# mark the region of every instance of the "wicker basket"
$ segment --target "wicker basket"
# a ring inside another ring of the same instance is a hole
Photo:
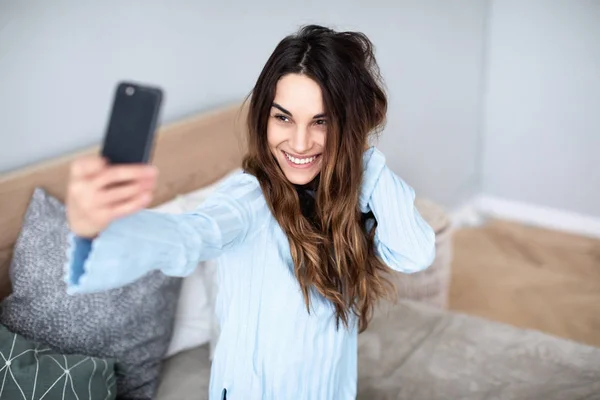
[[[436,257],[432,265],[424,271],[412,274],[394,273],[394,282],[397,288],[400,299],[409,299],[425,303],[443,309],[447,309],[451,273],[452,255],[452,226],[446,212],[436,204],[426,199],[417,199],[415,203],[417,208],[423,217],[436,232]]]

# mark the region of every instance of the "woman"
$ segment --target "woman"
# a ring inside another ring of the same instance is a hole
[[[191,213],[171,216],[142,209],[150,203],[157,173],[151,166],[107,166],[102,159],[94,157],[73,162],[67,204],[72,243],[66,278],[69,293],[93,292],[123,286],[156,269],[173,276],[188,276],[201,260],[219,258],[219,292],[216,309],[222,331],[213,361],[209,398],[250,399],[354,399],[357,391],[357,333],[367,327],[376,300],[393,292],[385,274],[388,268],[409,273],[430,266],[434,256],[434,233],[414,208],[414,191],[387,168],[383,154],[367,144],[370,136],[383,126],[387,106],[371,44],[361,32],[338,32],[318,26],[308,26],[281,41],[265,65],[250,96],[248,121],[249,147],[243,163],[243,172],[228,179],[213,196]]]

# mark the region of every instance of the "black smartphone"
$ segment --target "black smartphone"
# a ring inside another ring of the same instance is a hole
[[[101,154],[112,164],[149,163],[151,159],[154,145],[154,137],[163,98],[163,91],[159,88],[131,82],[120,82],[116,88],[113,103],[105,136]]]

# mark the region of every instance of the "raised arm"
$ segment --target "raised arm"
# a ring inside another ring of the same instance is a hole
[[[176,276],[185,276],[192,272],[200,261],[217,257],[224,251],[244,241],[262,214],[260,209],[263,203],[260,188],[255,178],[241,172],[231,177],[208,199],[193,212],[178,215],[161,213],[149,210],[144,210],[114,221],[93,240],[86,239],[71,234],[65,269],[65,278],[68,294],[84,293],[101,291],[123,286],[136,280],[152,270],[160,270],[167,275]]]
[[[417,272],[426,268],[432,264],[435,256],[435,235],[431,227],[426,223],[417,210],[414,204],[415,196],[414,190],[387,167],[384,155],[373,146],[365,151],[363,158],[364,168],[364,175],[360,198],[360,207],[362,212],[372,211],[377,223],[375,238],[376,252],[389,267],[402,272],[409,273]]]

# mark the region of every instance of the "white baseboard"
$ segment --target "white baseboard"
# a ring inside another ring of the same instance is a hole
[[[470,200],[466,202],[461,206],[455,209],[450,212],[450,220],[452,221],[452,225],[456,228],[468,226],[476,226],[480,225],[483,221],[483,217],[479,211],[478,206],[477,197],[475,197]]]
[[[460,226],[480,224],[487,218],[495,218],[511,220],[535,226],[578,234],[596,238],[600,238],[600,218],[544,206],[509,200],[487,195],[478,195],[452,213],[451,217],[455,226]]]

